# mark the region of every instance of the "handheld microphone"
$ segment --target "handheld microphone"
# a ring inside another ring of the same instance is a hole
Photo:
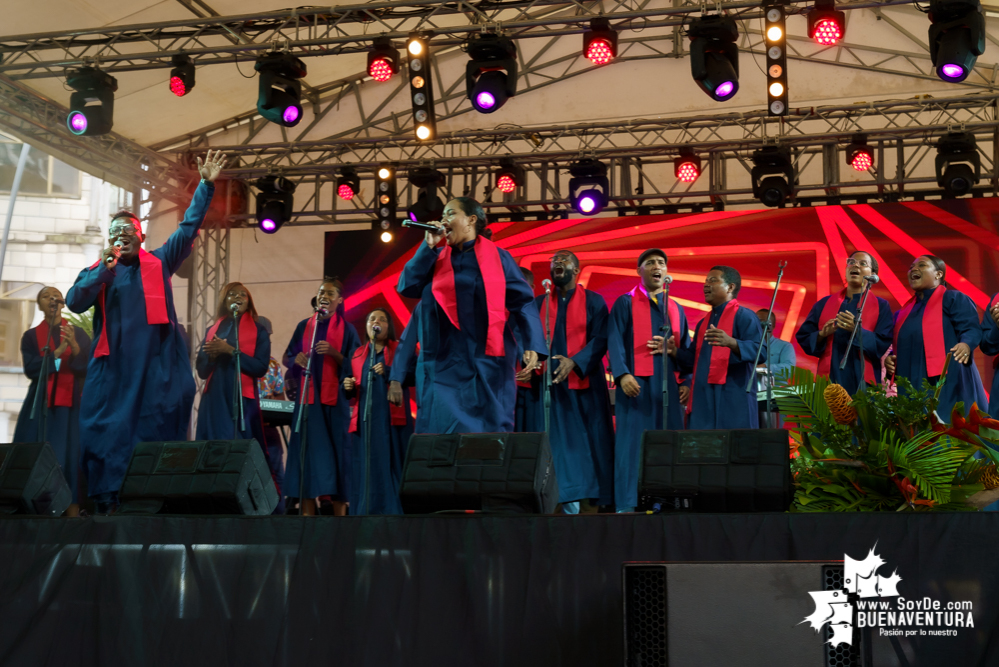
[[[872,274],[868,276],[864,276],[864,280],[871,284],[877,284],[880,280],[878,274]]]
[[[120,256],[120,250],[123,245],[120,240],[114,243],[113,246],[114,248],[118,249],[114,257],[107,258],[106,263],[109,267],[114,265],[117,261]]]
[[[545,290],[546,294],[551,292],[552,282],[550,279],[544,279],[542,282],[542,286]]]
[[[437,234],[443,234],[443,228],[433,224],[415,221],[408,219],[402,221],[401,226],[404,227],[418,229],[431,232]]]

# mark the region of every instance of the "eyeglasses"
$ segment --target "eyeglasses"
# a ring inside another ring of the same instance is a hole
[[[859,261],[851,257],[846,260],[846,266],[858,266],[862,268],[868,268],[872,265],[868,261],[864,260]]]

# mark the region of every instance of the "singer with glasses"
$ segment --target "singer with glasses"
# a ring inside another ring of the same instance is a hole
[[[614,501],[617,512],[630,512],[636,508],[641,437],[645,430],[663,430],[663,366],[665,361],[667,377],[666,430],[684,430],[684,406],[689,398],[689,378],[680,378],[676,361],[676,350],[689,348],[690,340],[688,322],[684,308],[671,298],[664,305],[665,289],[670,279],[667,273],[667,255],[662,249],[652,248],[641,253],[637,265],[638,285],[616,300],[610,314],[608,329],[608,355],[611,371],[616,381],[615,400],[616,434],[614,474]],[[667,357],[663,360],[663,341],[668,334]]]
[[[884,299],[864,292],[878,282],[879,265],[876,259],[866,251],[856,251],[846,261],[846,286],[837,294],[824,297],[816,302],[794,336],[805,354],[818,358],[817,375],[829,377],[831,381],[845,387],[852,395],[863,383],[878,384],[882,382],[882,360],[892,341],[893,316],[889,303]],[[861,328],[849,343],[862,305]],[[840,369],[845,355],[848,359],[845,367]],[[861,361],[861,343],[863,347],[863,365]]]
[[[350,360],[360,341],[355,327],[344,319],[343,286],[337,278],[324,278],[318,289],[314,315],[299,322],[285,352],[283,362],[286,367],[298,366],[302,370],[301,387],[306,383],[305,370],[309,368],[308,389],[300,392],[292,423],[296,426],[289,442],[284,493],[290,499],[287,505],[289,513],[297,513],[296,504],[300,495],[304,497],[300,510],[302,514],[315,514],[314,499],[319,498],[321,514],[345,515],[350,496],[351,466],[351,442],[349,432],[350,404],[341,381],[350,375]],[[304,468],[301,463],[303,435],[306,444]],[[299,422],[299,413],[304,403],[307,409]],[[304,471],[304,492],[300,493]]]
[[[31,381],[18,417],[13,439],[14,443],[49,442],[72,492],[73,503],[67,511],[68,516],[79,515],[79,478],[80,456],[79,407],[89,359],[90,338],[85,332],[62,317],[63,296],[57,288],[49,286],[40,291],[37,298],[38,309],[45,316],[41,323],[23,334],[20,346],[25,374]],[[38,396],[39,386],[44,376],[46,385],[42,395]]]
[[[78,314],[94,306],[94,342],[81,409],[82,462],[88,479],[88,492],[95,500],[99,514],[115,510],[118,491],[135,445],[139,442],[185,440],[196,389],[184,330],[177,321],[170,279],[190,253],[214,193],[214,182],[226,165],[226,157],[210,150],[204,160],[197,158],[201,181],[179,226],[161,247],[149,253],[141,247],[144,237],[139,219],[127,210],[114,215],[109,230],[109,244],[98,262],[81,272],[67,295],[67,307]]]
[[[367,343],[355,350],[351,360],[350,376],[343,380],[344,387],[351,399],[350,431],[353,437],[352,446],[353,455],[350,511],[352,515],[403,514],[402,507],[398,496],[407,446],[413,431],[413,422],[409,408],[409,388],[402,386],[402,396],[398,404],[389,401],[389,377],[396,360],[397,344],[394,324],[387,310],[378,307],[370,312],[366,320]]]
[[[519,328],[524,350],[522,359],[525,369],[532,369],[544,353],[544,340],[534,297],[510,253],[488,239],[486,214],[474,199],[459,196],[446,204],[440,224],[426,231],[425,238],[402,271],[396,288],[403,297],[420,299],[423,306],[420,335],[424,368],[430,384],[425,393],[427,399],[421,409],[428,411],[426,425],[431,433],[512,432],[516,397],[515,366],[518,346],[513,334],[514,327]]]
[[[973,358],[973,351],[981,343],[982,331],[975,304],[968,296],[950,287],[946,281],[946,265],[941,258],[930,255],[922,255],[914,259],[908,271],[908,281],[915,294],[895,315],[893,349],[884,361],[889,375],[907,378],[918,391],[925,378],[933,387],[938,383],[947,357],[951,360],[936,411],[942,421],[949,424],[955,403],[962,402],[965,416],[973,404],[984,410],[987,402],[983,384]]]
[[[197,374],[205,381],[197,418],[196,440],[228,439],[255,439],[267,455],[259,403],[258,378],[266,376],[269,366],[271,346],[270,336],[266,328],[258,323],[258,315],[251,295],[244,285],[234,281],[222,289],[217,307],[216,320],[208,329],[196,360]],[[239,357],[239,397],[242,404],[242,415],[236,402],[236,362],[237,348]]]

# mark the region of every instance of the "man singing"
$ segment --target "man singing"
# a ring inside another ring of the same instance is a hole
[[[610,366],[617,384],[615,397],[616,435],[615,474],[615,504],[618,512],[633,511],[637,504],[637,491],[641,437],[644,430],[661,430],[663,426],[663,361],[662,357],[665,321],[668,316],[669,339],[666,363],[668,401],[667,430],[680,430],[684,428],[683,407],[689,396],[689,388],[680,385],[676,375],[675,355],[677,348],[686,349],[690,344],[687,319],[683,307],[670,299],[664,310],[663,293],[667,278],[667,257],[664,251],[653,248],[643,252],[638,259],[637,273],[640,279],[636,287],[616,300],[610,315],[608,346]]]
[[[195,390],[184,331],[177,322],[170,279],[190,252],[215,190],[213,183],[227,162],[225,156],[209,151],[204,162],[197,158],[201,181],[181,224],[162,246],[150,253],[140,248],[144,238],[138,218],[126,210],[115,215],[109,228],[109,245],[98,262],[81,272],[67,296],[67,305],[72,312],[82,313],[94,305],[94,342],[81,409],[82,464],[88,475],[88,493],[94,498],[98,514],[115,510],[118,492],[135,444],[144,441],[184,440],[188,426]]]
[[[709,271],[704,284],[705,301],[713,308],[708,315],[698,323],[694,336],[695,345],[677,351],[677,358],[681,367],[694,374],[688,428],[693,429],[759,428],[756,381],[754,363],[762,337],[760,322],[752,310],[741,306],[736,299],[741,287],[741,277],[738,271],[728,266],[715,266]],[[751,392],[745,391],[752,377]],[[765,359],[765,347],[760,357]]]
[[[536,300],[546,334],[551,337],[552,388],[551,393],[550,440],[561,502],[565,513],[579,513],[579,499],[596,499],[599,506],[613,503],[613,427],[603,361],[606,352],[608,310],[603,297],[578,285],[579,262],[573,252],[561,249],[551,258],[550,275],[555,287],[550,299],[541,294]],[[539,412],[544,427],[543,400]]]

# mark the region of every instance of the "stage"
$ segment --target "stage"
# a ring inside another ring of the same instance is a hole
[[[819,514],[362,517],[358,518],[296,517],[100,517],[85,519],[8,518],[0,521],[0,665],[417,665],[602,666],[623,665],[622,564],[629,561],[842,561],[845,554],[863,560],[873,547],[885,563],[882,575],[898,571],[898,593],[907,599],[967,600],[973,604],[974,628],[961,628],[955,637],[925,636],[899,640],[912,665],[999,665],[999,577],[995,568],[999,547],[999,513],[919,514]],[[806,598],[789,601],[810,613],[814,605]],[[817,637],[807,623],[787,630]]]

